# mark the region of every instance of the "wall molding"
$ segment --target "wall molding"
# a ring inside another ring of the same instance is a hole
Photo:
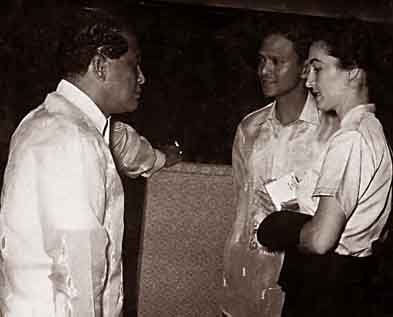
[[[172,3],[191,5],[202,5],[215,7],[230,8],[261,11],[296,14],[336,18],[341,18],[349,16],[356,17],[363,20],[371,22],[393,23],[393,0],[380,0],[376,1],[360,0],[305,0],[282,0],[280,1],[274,0],[188,0],[157,0],[153,1],[141,1],[142,4],[151,2]]]

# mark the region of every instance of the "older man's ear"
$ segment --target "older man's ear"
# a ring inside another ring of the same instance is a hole
[[[97,80],[101,81],[105,80],[106,76],[106,73],[107,61],[105,56],[98,54],[97,55],[93,57],[88,68],[88,72],[89,70],[94,76]]]

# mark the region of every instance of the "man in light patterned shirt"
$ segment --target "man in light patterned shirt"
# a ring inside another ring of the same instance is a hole
[[[291,174],[295,176],[298,182],[296,190],[297,201],[300,212],[311,213],[315,210],[317,202],[311,198],[318,173],[318,157],[328,138],[338,127],[336,118],[321,113],[316,107],[314,99],[308,92],[305,86],[307,71],[305,63],[309,44],[309,38],[305,24],[294,22],[269,31],[264,37],[259,53],[259,61],[258,73],[264,95],[275,98],[274,102],[246,116],[238,126],[233,146],[232,163],[233,167],[237,209],[237,215],[225,247],[224,256],[223,292],[221,307],[224,316],[237,317],[280,316],[285,295],[277,283],[284,254],[269,252],[258,243],[256,236],[257,228],[264,217],[276,209],[265,190],[265,184],[270,181]]]

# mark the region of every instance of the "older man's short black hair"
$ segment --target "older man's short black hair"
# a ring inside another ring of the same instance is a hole
[[[82,75],[86,72],[91,60],[95,55],[100,54],[112,59],[116,59],[120,57],[128,51],[128,43],[124,34],[129,33],[133,34],[131,28],[123,23],[123,20],[102,9],[94,8],[81,8],[68,11],[65,16],[67,17],[63,24],[63,32],[60,40],[59,53],[59,60],[61,71],[63,77],[71,77],[77,75]]]

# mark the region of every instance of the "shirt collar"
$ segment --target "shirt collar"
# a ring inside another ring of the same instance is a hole
[[[319,125],[320,123],[320,110],[318,110],[314,97],[309,93],[308,93],[306,101],[303,109],[299,117],[296,121],[300,120],[309,123]],[[268,120],[278,121],[277,117],[276,108],[276,101],[274,101],[272,105],[271,109],[267,117]]]
[[[347,112],[344,116],[341,121],[341,126],[344,126],[352,122],[362,114],[368,112],[375,113],[376,109],[375,104],[366,104],[358,105],[353,108]]]
[[[79,108],[93,123],[97,129],[104,137],[106,142],[109,143],[109,131],[110,117],[106,118],[105,116],[91,98],[81,90],[70,82],[66,80],[62,79],[57,87],[56,92],[64,97]]]

